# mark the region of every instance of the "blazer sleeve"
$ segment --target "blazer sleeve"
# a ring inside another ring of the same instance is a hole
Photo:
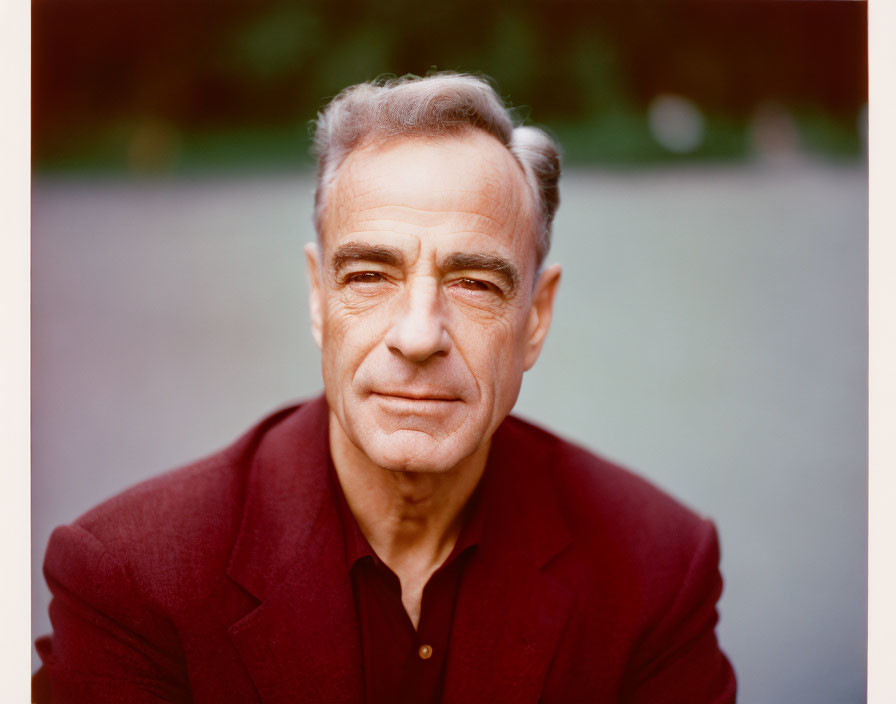
[[[630,704],[728,704],[736,700],[736,679],[731,665],[719,646],[715,633],[718,616],[716,604],[722,590],[722,580],[719,570],[719,547],[715,527],[710,521],[704,521],[702,536],[692,557],[677,595],[661,618],[642,640],[629,669],[628,686],[621,700]]]
[[[95,536],[79,525],[57,528],[51,536],[44,565],[44,574],[53,595],[49,610],[54,633],[37,641],[37,647],[50,688],[51,701],[57,704],[77,704],[191,702],[184,660],[180,654],[175,629],[150,602],[139,595],[123,563]]]

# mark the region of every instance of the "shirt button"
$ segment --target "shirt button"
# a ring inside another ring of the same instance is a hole
[[[418,652],[419,657],[424,660],[429,659],[432,655],[432,648],[429,644],[424,644],[419,647]]]

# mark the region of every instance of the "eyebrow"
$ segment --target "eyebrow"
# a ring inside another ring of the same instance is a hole
[[[380,245],[375,245],[353,242],[349,242],[340,246],[334,251],[331,262],[332,270],[337,273],[347,264],[355,261],[375,262],[400,267],[405,262],[401,251],[396,248]]]
[[[519,280],[519,275],[515,266],[506,259],[500,256],[491,254],[458,252],[447,257],[440,266],[446,270],[462,270],[466,269],[490,271],[500,276],[511,291],[516,290]]]

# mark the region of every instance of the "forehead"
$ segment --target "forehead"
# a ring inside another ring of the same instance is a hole
[[[385,233],[420,237],[425,234],[487,239],[500,247],[534,251],[535,215],[531,194],[521,168],[509,151],[495,138],[477,129],[463,135],[444,137],[407,137],[358,148],[349,155],[338,172],[330,191],[324,229],[326,246],[344,238]]]

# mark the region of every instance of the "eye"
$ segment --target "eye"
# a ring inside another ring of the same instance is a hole
[[[463,289],[471,291],[494,292],[498,291],[497,287],[492,283],[481,280],[466,278],[456,280],[455,285]]]
[[[379,272],[359,272],[348,275],[345,280],[348,284],[358,284],[365,285],[376,284],[384,281],[384,277]]]

